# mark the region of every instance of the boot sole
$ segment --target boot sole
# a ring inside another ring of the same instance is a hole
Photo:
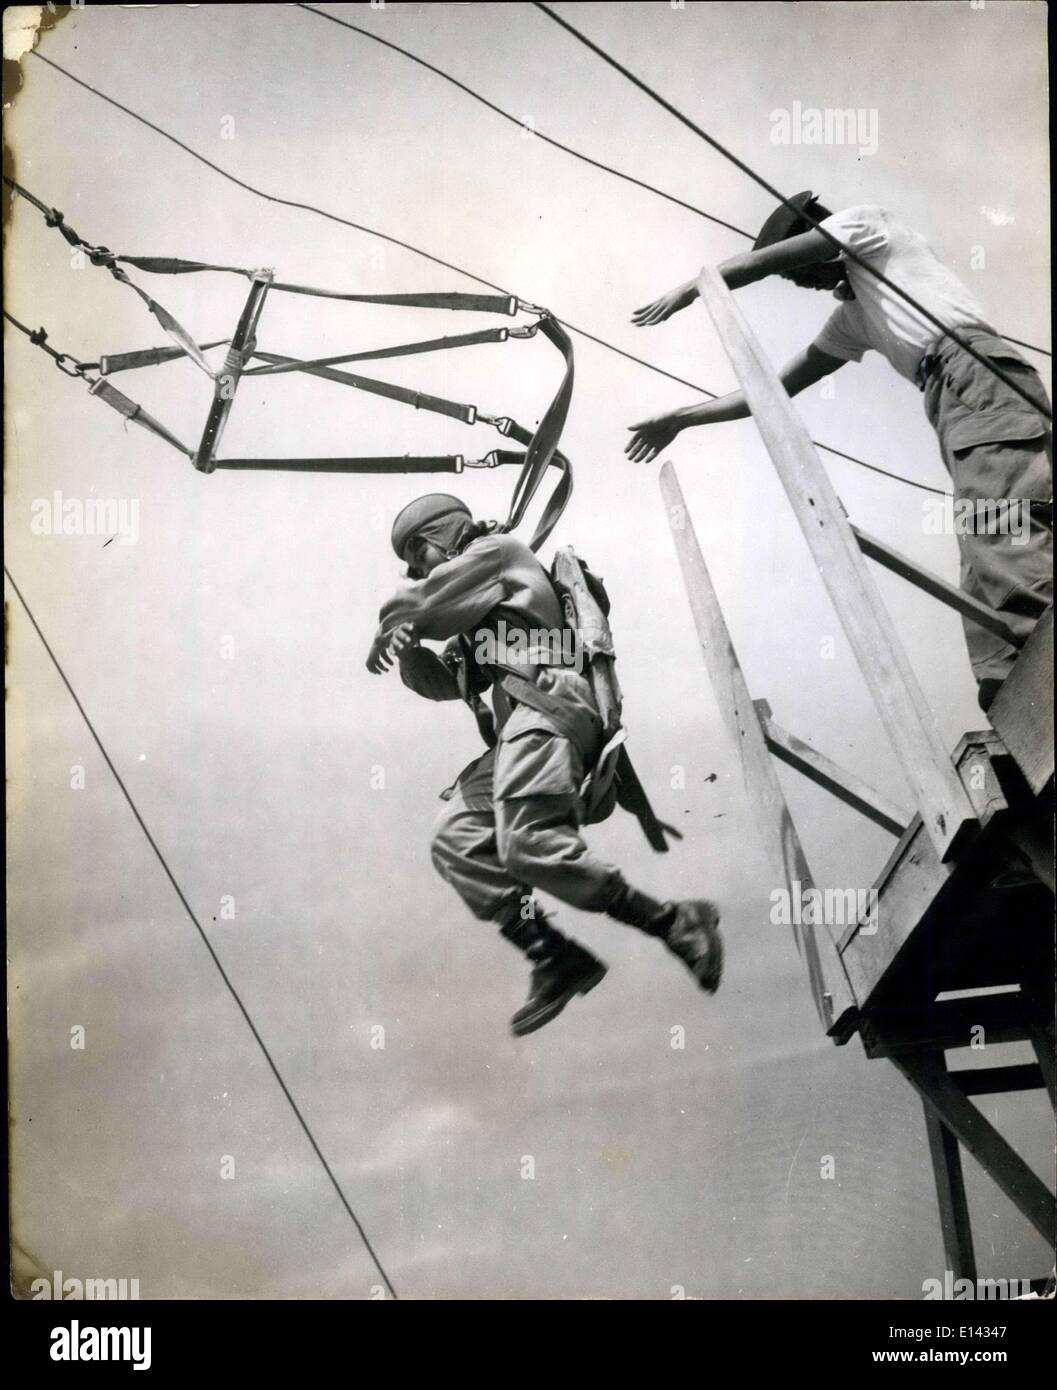
[[[600,964],[596,970],[571,987],[535,1013],[511,1025],[511,1031],[514,1036],[524,1036],[539,1029],[558,1015],[576,995],[586,995],[601,982],[609,968]]]

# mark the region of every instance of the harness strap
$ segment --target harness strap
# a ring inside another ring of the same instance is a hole
[[[280,364],[259,366],[250,369],[243,375],[250,376],[276,375],[326,366],[335,366],[355,361],[384,359],[419,354],[465,346],[505,342],[509,336],[509,330],[505,328],[494,328],[461,335],[456,335],[384,348],[302,361],[292,359]]]
[[[308,364],[281,355],[255,350],[253,356],[271,364],[295,364],[295,369],[368,392],[412,405],[417,409],[424,409],[472,424],[476,421],[476,407],[469,404],[453,402],[424,393],[373,379],[339,371],[333,368]]]
[[[364,474],[379,473],[399,473],[406,474],[436,472],[461,473],[466,464],[462,455],[443,456],[391,456],[346,458],[332,457],[291,459],[275,458],[245,458],[217,459],[214,468],[237,471],[252,470]]]
[[[565,372],[560,387],[533,435],[527,437],[527,432],[511,421],[508,434],[527,446],[522,472],[516,484],[508,518],[502,529],[507,532],[519,525],[555,453],[569,411],[574,379],[572,342],[559,323],[548,313],[539,321],[539,330],[561,351],[565,364]],[[556,523],[571,494],[572,485],[571,474],[566,460],[565,475],[547,509],[548,513],[539,524],[530,546],[535,551]]]
[[[518,312],[519,299],[512,295],[488,295],[454,292],[376,295],[341,292],[277,281],[273,287],[280,291],[352,302],[369,303],[393,306],[429,308],[500,313],[512,316]]]
[[[676,828],[660,820],[655,814],[625,747],[621,746],[617,754],[616,767],[616,796],[618,804],[638,820],[645,836],[653,849],[660,853],[668,852],[667,836],[682,841],[683,835]]]
[[[104,379],[100,378],[89,387],[90,393],[115,409],[127,419],[141,426],[167,442],[186,456],[193,457],[193,452],[164,426],[150,415],[140,406]]]
[[[121,270],[112,264],[108,267],[113,277],[133,290],[141,299],[162,328],[199,367],[211,378],[214,374],[208,362],[193,339],[173,315],[137,285]]]
[[[112,375],[119,372],[166,363],[188,355],[181,346],[168,346],[141,350],[120,354],[112,354],[101,357],[98,364],[84,364],[96,368],[103,375]],[[223,339],[197,345],[200,351],[204,352],[212,348],[227,344],[229,340]]]

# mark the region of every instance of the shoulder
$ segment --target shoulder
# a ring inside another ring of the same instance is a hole
[[[512,535],[504,533],[494,533],[476,538],[462,554],[477,557],[483,560],[493,560],[505,566],[517,563],[539,563],[534,554],[525,543]]]
[[[882,206],[874,204],[860,204],[842,210],[832,215],[827,221],[854,224],[884,225],[889,220],[890,216]]]

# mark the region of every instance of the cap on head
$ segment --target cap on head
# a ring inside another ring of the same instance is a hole
[[[471,512],[464,502],[452,495],[440,493],[430,493],[416,499],[402,509],[394,520],[391,537],[393,548],[398,557],[404,559],[404,548],[417,530],[430,523],[451,514],[462,514],[470,518]]]
[[[757,250],[774,245],[793,236],[809,230],[810,225],[801,214],[805,211],[810,211],[814,216],[816,210],[828,215],[822,208],[810,208],[816,201],[814,193],[808,190],[797,194],[788,200],[789,206],[781,205],[773,211],[763,224],[755,240],[753,249]]]

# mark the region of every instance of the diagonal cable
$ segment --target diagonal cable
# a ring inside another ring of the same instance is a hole
[[[398,1297],[385,1269],[287,1085],[258,1029],[143,818],[72,685],[6,565],[4,572],[40,641],[87,727],[90,734],[180,902],[197,931],[224,983],[242,1015],[292,1110],[393,1299]]]

